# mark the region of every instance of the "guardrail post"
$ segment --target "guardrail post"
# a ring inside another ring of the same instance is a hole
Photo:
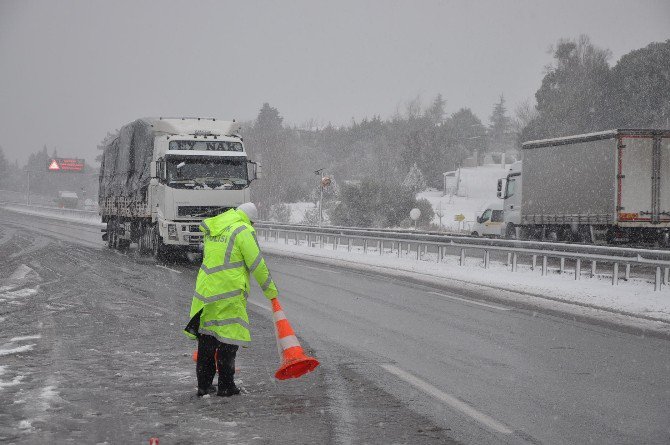
[[[613,266],[613,272],[612,281],[612,285],[618,285],[618,281],[619,265],[616,261]]]
[[[379,241],[378,242],[378,247],[379,255],[382,256],[383,254],[383,241],[381,240]]]
[[[661,267],[659,266],[657,266],[655,276],[655,280],[654,291],[660,291],[661,289]]]
[[[627,282],[630,278],[630,265],[628,262],[625,266],[625,279]]]
[[[322,250],[324,248],[323,235],[319,235],[319,246]]]
[[[515,272],[517,271],[517,260],[518,256],[516,252],[514,252],[512,256],[512,271]]]
[[[575,280],[580,280],[581,272],[581,260],[579,257],[577,260],[576,258],[575,269]]]
[[[441,262],[441,255],[442,247],[438,245],[436,245],[436,262],[439,263]]]
[[[464,266],[465,264],[466,253],[466,249],[465,248],[461,248],[460,257],[460,266]]]
[[[537,255],[532,255],[532,265],[531,270],[535,271],[537,264]]]
[[[508,266],[511,264],[511,253],[507,253],[507,260],[505,265]]]
[[[565,269],[565,259],[566,258],[562,257],[560,259],[560,273],[563,274]]]
[[[364,238],[363,249],[364,254],[367,254],[368,246],[368,241],[369,240],[365,239]]]
[[[485,250],[484,259],[484,268],[487,269],[489,268],[490,258],[490,252],[487,250]]]
[[[416,254],[417,260],[420,260],[420,255],[421,257],[420,253],[422,245],[421,247],[421,245],[417,243],[417,250]]]
[[[598,262],[594,260],[592,261],[591,262],[591,278],[594,278],[596,275],[597,263]]]
[[[264,232],[264,238],[267,243],[268,240],[268,235],[269,229],[265,229]]]
[[[546,276],[547,274],[547,257],[545,254],[542,259],[542,276]]]
[[[287,232],[284,232],[285,236],[284,238],[286,246],[287,245],[289,244],[289,231],[285,231]]]
[[[397,252],[396,254],[398,258],[402,257],[402,242],[399,241],[398,243],[398,247]],[[409,248],[409,242],[408,244],[408,250]],[[392,244],[395,245],[395,243]]]
[[[352,248],[352,239],[350,238],[348,238],[347,247],[347,251],[350,252],[351,252]]]
[[[664,268],[664,276],[663,283],[664,285],[668,285],[669,281],[670,268],[666,268],[668,267]]]

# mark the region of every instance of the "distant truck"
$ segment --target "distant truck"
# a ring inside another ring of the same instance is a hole
[[[137,120],[122,127],[117,137],[108,143],[104,148],[99,178],[99,212],[106,227],[103,237],[110,248],[125,249],[133,242],[138,243],[140,254],[152,253],[157,258],[163,257],[172,251],[199,251],[203,236],[198,225],[203,219],[220,213],[250,200],[250,183],[260,175],[260,166],[249,160],[239,133],[239,123],[214,119],[194,118],[146,118]]]
[[[638,242],[667,244],[670,225],[670,130],[618,129],[601,132],[522,143],[523,159],[512,165],[507,177],[498,181],[498,196],[504,199],[505,234],[508,238],[527,239],[543,239],[592,243]]]
[[[471,235],[473,236],[502,237],[505,233],[505,225],[503,213],[503,204],[500,202],[492,202],[486,206],[482,213],[476,215],[476,221],[472,228]]]
[[[79,203],[79,198],[77,193],[69,191],[58,191],[58,198],[54,200],[59,208],[63,208],[76,209]]]

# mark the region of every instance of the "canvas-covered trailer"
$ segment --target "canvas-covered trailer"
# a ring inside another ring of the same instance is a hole
[[[670,226],[670,130],[632,129],[616,129],[602,132],[527,142],[522,145],[523,151],[521,209],[521,226],[553,230],[570,228],[573,233],[588,230],[592,238],[599,233],[610,238],[634,239],[665,236]]]

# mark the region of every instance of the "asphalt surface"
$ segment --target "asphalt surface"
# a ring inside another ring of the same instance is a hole
[[[237,380],[246,393],[229,399],[195,397],[195,371],[190,356],[194,344],[179,332],[185,322],[198,265],[182,261],[161,265],[132,251],[125,255],[104,249],[98,229],[8,212],[0,209],[0,370],[0,443],[143,443],[156,436],[164,443],[495,443],[670,443],[670,342],[661,339],[646,338],[562,318],[481,301],[399,280],[277,257],[267,257],[286,313],[307,350],[323,363],[315,372],[295,381],[278,382],[272,377],[278,361],[268,305],[256,286],[249,303],[254,343],[239,353]]]

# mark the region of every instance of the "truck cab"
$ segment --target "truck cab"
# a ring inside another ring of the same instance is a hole
[[[237,133],[240,127],[236,122],[205,120],[160,119],[153,124],[156,133],[154,157],[151,167],[151,181],[149,186],[147,202],[151,204],[151,216],[157,227],[159,235],[165,245],[197,247],[202,243],[202,234],[198,229],[201,219],[216,215],[250,200],[250,182],[258,177],[257,164],[248,160],[242,139]]]
[[[476,221],[470,235],[477,236],[500,237],[504,235],[504,230],[505,228],[503,214],[503,204],[500,202],[494,202],[487,205],[483,211],[476,216]]]
[[[503,199],[503,213],[504,217],[503,226],[503,236],[510,238],[517,238],[517,229],[521,222],[522,162],[518,161],[512,164],[506,178],[498,179],[498,186],[497,197]]]

